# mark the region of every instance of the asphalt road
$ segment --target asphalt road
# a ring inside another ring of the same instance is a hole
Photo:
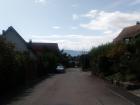
[[[43,81],[32,89],[27,91],[30,91],[31,93],[27,96],[21,97],[17,100],[8,105],[136,105],[121,95],[110,89],[107,83],[100,79],[94,76],[91,76],[91,74],[87,72],[83,72],[79,69],[72,68],[74,69],[67,69],[67,73],[63,74],[59,74],[52,77]]]

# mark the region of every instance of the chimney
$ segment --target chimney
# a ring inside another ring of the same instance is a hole
[[[28,44],[28,48],[31,49],[32,47],[32,40],[30,39]]]
[[[137,20],[136,25],[140,25],[140,21],[138,21]]]
[[[2,30],[2,35],[5,35],[6,31],[5,33],[5,30]]]
[[[32,40],[30,38],[29,43],[32,44]]]

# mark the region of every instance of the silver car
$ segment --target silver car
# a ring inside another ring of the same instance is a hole
[[[63,65],[58,65],[56,68],[57,73],[65,73],[65,69]]]

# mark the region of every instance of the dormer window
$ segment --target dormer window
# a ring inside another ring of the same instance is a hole
[[[124,41],[127,45],[130,41],[130,38],[125,38]]]

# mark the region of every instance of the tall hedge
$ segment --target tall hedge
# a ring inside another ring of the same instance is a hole
[[[21,85],[25,85],[26,84],[30,81],[36,78],[36,70],[34,66],[35,61],[31,59],[28,53],[29,52],[23,52],[25,53],[18,52],[14,50],[14,46],[13,44],[6,41],[5,39],[1,38],[0,39],[0,81],[1,85],[0,88],[0,92],[4,92],[8,91],[6,92],[13,90],[17,88]]]
[[[92,72],[96,74],[101,75],[108,78],[113,79],[117,79],[123,81],[131,81],[140,80],[140,69],[139,71],[140,65],[140,38],[136,38],[138,39],[133,40],[128,43],[113,43],[102,45],[98,47],[94,48],[89,52],[90,60],[90,64],[92,68]]]

